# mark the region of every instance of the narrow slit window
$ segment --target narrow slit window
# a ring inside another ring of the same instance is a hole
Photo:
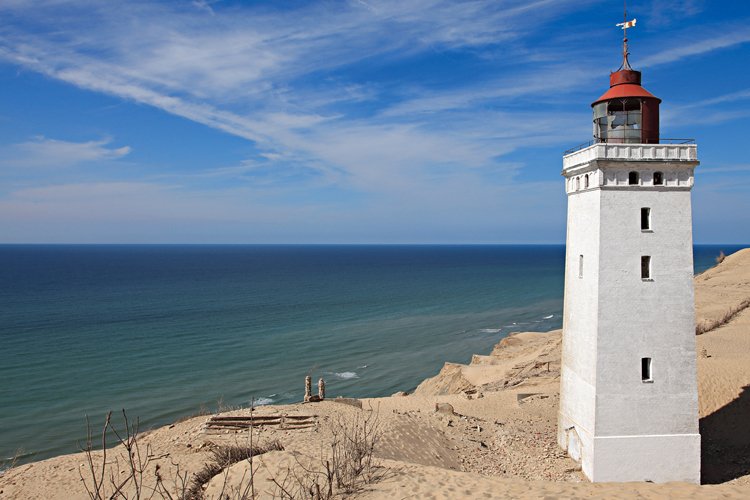
[[[588,188],[589,186],[589,176],[587,173],[584,178],[584,188]]]
[[[664,183],[664,177],[662,172],[654,172],[653,177],[653,184],[656,185],[663,185]]]
[[[584,257],[583,255],[579,255],[579,263],[578,276],[579,278],[583,278],[583,269]]]
[[[580,190],[580,177],[576,177],[576,191]]]
[[[641,230],[651,230],[651,212],[650,208],[644,207],[641,210]]]
[[[639,183],[639,176],[638,172],[634,171],[630,171],[628,177],[628,181],[629,185],[638,185]]]
[[[652,358],[641,358],[641,368],[642,382],[653,382],[652,371]]]
[[[647,280],[651,279],[651,256],[641,256],[641,274],[643,280]]]

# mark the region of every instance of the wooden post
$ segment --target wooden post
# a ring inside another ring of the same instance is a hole
[[[321,401],[325,399],[325,383],[323,378],[322,377],[319,379],[318,386],[318,395]]]
[[[309,375],[305,377],[305,392],[304,401],[307,402],[310,400],[311,396],[311,390],[312,386],[311,379],[311,375],[310,377]]]

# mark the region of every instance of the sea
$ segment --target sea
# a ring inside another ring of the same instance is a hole
[[[446,361],[467,363],[473,353],[488,353],[498,341],[513,331],[546,331],[562,327],[565,248],[558,245],[0,245],[0,460],[15,457],[26,462],[78,451],[86,435],[86,416],[98,427],[108,410],[139,418],[141,430],[172,423],[183,417],[221,408],[301,401],[305,375],[325,379],[328,396],[373,397],[413,390],[420,381],[437,373]],[[711,267],[721,251],[728,255],[743,245],[700,245],[693,248],[696,273]]]

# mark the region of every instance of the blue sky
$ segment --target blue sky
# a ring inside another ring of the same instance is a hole
[[[561,174],[561,151],[591,139],[591,102],[608,88],[608,74],[620,65],[622,2],[574,0],[444,2],[439,0],[307,2],[3,0],[0,4],[0,242],[215,243],[563,243],[566,202]],[[662,99],[662,137],[696,138],[701,161],[692,198],[696,243],[750,243],[750,164],[746,152],[750,98],[750,1],[632,0],[627,8],[639,24],[630,33],[631,64],[643,72],[644,87]]]

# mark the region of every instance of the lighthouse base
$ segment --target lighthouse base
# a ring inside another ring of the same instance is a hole
[[[615,482],[648,481],[658,483],[677,481],[700,484],[700,465],[701,439],[699,434],[684,434],[680,435],[653,435],[593,437],[593,453],[588,457],[582,452],[582,469],[592,482]]]

